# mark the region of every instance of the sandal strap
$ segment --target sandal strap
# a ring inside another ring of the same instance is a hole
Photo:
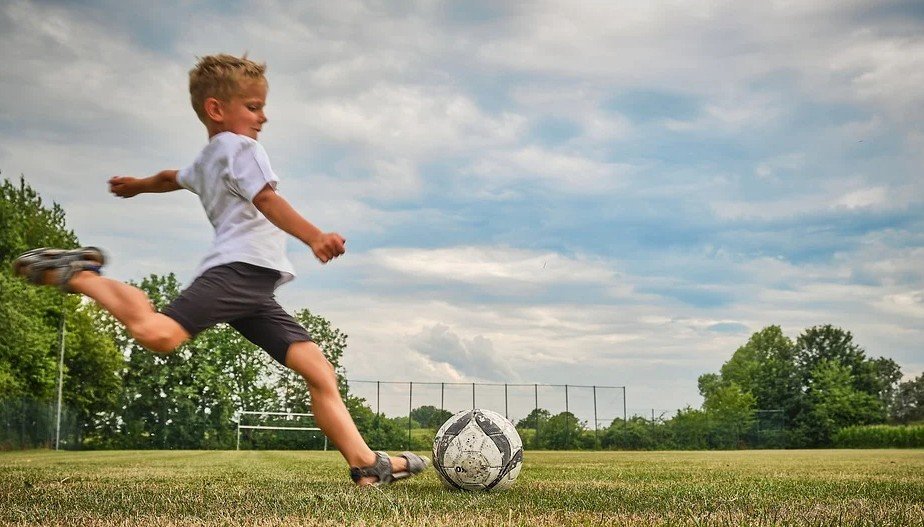
[[[357,482],[364,477],[374,477],[378,478],[378,484],[385,484],[390,483],[394,480],[391,462],[389,456],[384,451],[376,451],[376,462],[371,465],[363,467],[350,467],[350,476],[353,482]]]
[[[76,249],[64,249],[44,248],[34,249],[21,254],[13,261],[13,268],[14,274],[25,277],[31,282],[38,285],[44,285],[46,278],[45,273],[50,272],[54,273],[51,279],[52,285],[56,285],[65,292],[74,292],[67,284],[77,272],[86,270],[100,274],[100,270],[105,262],[105,255],[101,249],[94,247],[83,247]]]
[[[423,472],[429,466],[429,459],[418,455],[409,451],[405,451],[398,456],[403,457],[407,462],[407,470],[393,475],[395,479],[403,479]]]
[[[53,278],[53,285],[57,285],[62,291],[70,293],[74,291],[68,285],[70,280],[77,272],[84,271],[90,271],[101,275],[101,265],[93,261],[77,261],[55,260],[48,260],[34,263],[27,267],[28,279],[35,284],[42,284],[45,273],[51,271],[57,271],[57,273]]]
[[[27,251],[19,255],[13,262],[14,274],[25,274],[23,271],[38,263],[48,261],[64,262],[83,261],[89,261],[97,263],[101,266],[105,264],[106,260],[104,252],[100,249],[96,247],[89,246],[76,249],[40,248]]]
[[[58,278],[58,286],[60,290],[69,293],[73,293],[74,291],[69,285],[70,280],[77,272],[84,271],[88,271],[96,273],[97,275],[101,275],[101,264],[90,261],[80,261],[78,262],[72,262],[63,272]]]

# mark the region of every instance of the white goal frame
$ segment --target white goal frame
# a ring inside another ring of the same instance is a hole
[[[309,431],[321,431],[319,427],[283,426],[251,425],[241,425],[241,417],[245,415],[271,416],[300,417],[314,417],[314,413],[295,413],[264,411],[242,411],[238,413],[237,424],[237,433],[236,450],[240,449],[240,441],[241,429],[272,430],[286,430]],[[328,438],[323,433],[324,437],[324,451],[328,450]]]

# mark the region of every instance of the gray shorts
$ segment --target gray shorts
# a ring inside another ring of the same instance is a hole
[[[251,342],[265,350],[278,362],[285,365],[286,352],[292,343],[312,340],[308,332],[276,302],[274,294],[275,286],[281,275],[278,271],[241,262],[235,262],[210,268],[202,274],[169,305],[161,312],[176,321],[193,337],[199,333],[219,323],[228,323]]]

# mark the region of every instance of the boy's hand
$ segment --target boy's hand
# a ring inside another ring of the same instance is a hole
[[[124,198],[129,198],[139,194],[142,190],[139,179],[134,177],[122,176],[114,176],[108,182],[110,192],[117,196]]]
[[[323,263],[326,263],[335,258],[345,253],[345,244],[346,240],[340,235],[336,233],[323,233],[308,243],[317,259]]]

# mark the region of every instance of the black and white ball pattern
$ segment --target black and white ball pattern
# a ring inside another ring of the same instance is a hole
[[[433,447],[434,466],[444,485],[452,489],[465,490],[500,490],[512,485],[521,470],[523,458],[522,441],[514,426],[498,413],[483,408],[458,412],[443,424],[435,436]]]

